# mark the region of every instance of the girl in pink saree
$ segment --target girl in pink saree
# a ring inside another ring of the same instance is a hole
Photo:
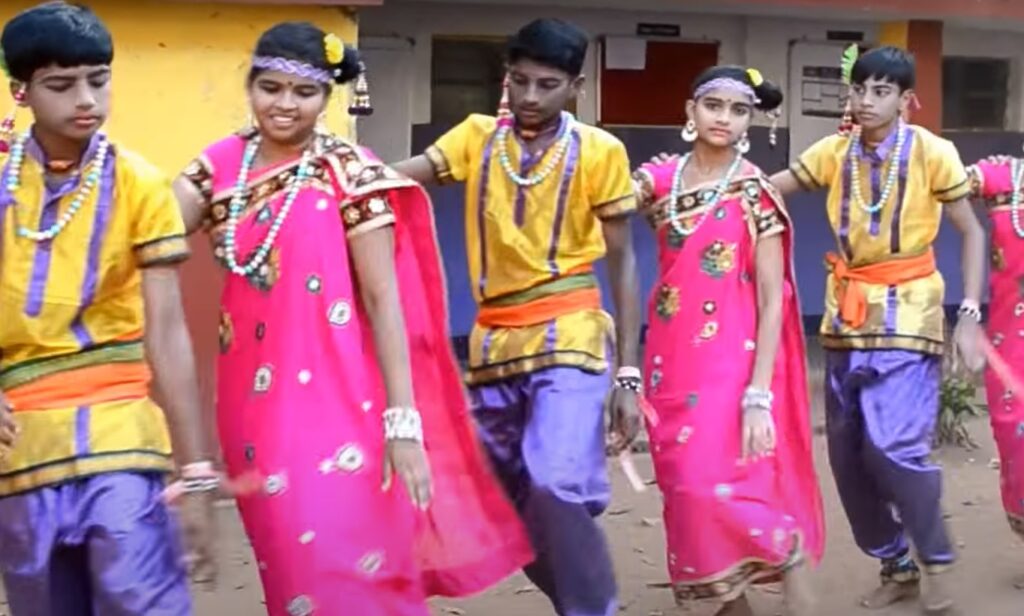
[[[659,245],[659,280],[650,302],[645,374],[651,375],[646,392],[657,420],[648,422],[657,481],[663,493],[670,577],[677,601],[715,599],[723,602],[722,615],[753,614],[744,594],[750,585],[785,578],[789,614],[812,614],[803,575],[805,559],[820,560],[824,537],[821,500],[812,457],[803,331],[792,268],[792,235],[786,208],[761,171],[740,154],[753,109],[775,110],[783,95],[755,71],[733,67],[714,67],[695,82],[684,139],[695,143],[692,154],[644,166],[635,174],[645,213],[655,230]]]
[[[257,128],[216,142],[189,166],[176,185],[188,228],[207,227],[217,259],[228,271],[223,289],[217,403],[218,425],[228,476],[259,476],[262,490],[239,498],[239,508],[258,562],[269,615],[286,616],[358,614],[368,616],[426,616],[428,595],[464,595],[485,589],[531,561],[529,543],[475,441],[458,370],[450,351],[444,287],[428,198],[419,186],[388,169],[364,149],[314,129],[333,83],[344,83],[362,74],[357,52],[308,23],[284,23],[269,30],[258,42],[248,86]]]
[[[1020,378],[1024,364],[1024,206],[1021,201],[1024,196],[1024,160],[1017,158],[979,161],[968,169],[975,195],[984,201],[990,218],[992,254],[990,273],[990,294],[988,336],[991,344],[1004,364],[1017,373],[1007,379],[990,360],[985,381],[991,423],[1000,458],[1002,500],[1011,527],[1019,537],[1024,538],[1024,400],[1024,392],[1011,382]],[[1017,584],[1024,589],[1024,575]]]

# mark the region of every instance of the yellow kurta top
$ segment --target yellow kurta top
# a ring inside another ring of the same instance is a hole
[[[877,213],[868,213],[851,196],[851,138],[839,135],[826,137],[804,152],[790,170],[806,189],[828,188],[827,207],[830,223],[837,240],[840,255],[853,267],[924,254],[933,246],[941,223],[942,205],[968,197],[970,190],[966,172],[954,145],[919,126],[903,125],[904,137],[902,151],[893,153],[898,141],[896,130],[873,152],[865,151],[859,164],[860,186],[864,201],[877,203],[892,164],[900,160],[899,179],[884,207]],[[944,327],[944,280],[936,270],[932,275],[894,286],[862,283],[867,299],[867,320],[862,327],[854,329],[840,319],[835,277],[830,274],[827,281],[824,316],[821,329],[824,347],[836,349],[903,349],[935,354],[943,353]]]
[[[517,138],[510,135],[502,148],[496,141],[496,118],[475,114],[443,136],[426,151],[441,181],[466,182],[466,243],[473,294],[479,304],[505,300],[586,270],[606,252],[600,221],[634,212],[636,208],[625,145],[604,130],[577,122],[567,113],[553,145],[536,160],[531,160]],[[475,326],[470,339],[470,383],[479,383],[555,365],[573,366],[596,372],[607,370],[607,353],[611,324],[610,317],[600,309],[575,311],[545,323],[516,328]],[[509,178],[500,161],[503,148],[513,169],[525,177],[557,162],[549,176],[538,185],[523,189]],[[567,135],[569,144],[559,160],[558,142]]]
[[[47,228],[67,210],[79,189],[78,178],[59,186],[46,186],[40,149],[30,140],[20,172],[20,186],[12,195],[0,184],[0,203],[3,207],[2,276],[0,283],[4,317],[0,321],[0,388],[13,400],[31,400],[31,407],[16,407],[16,420],[23,430],[10,456],[0,459],[0,497],[96,473],[127,470],[160,471],[170,470],[170,441],[164,414],[147,396],[149,376],[143,350],[144,312],[140,269],[184,260],[188,254],[180,212],[168,180],[157,169],[135,154],[112,147],[101,165],[102,179],[64,230],[51,241],[38,242],[16,236],[18,224],[33,229]],[[97,142],[95,138],[83,160],[93,160]],[[11,172],[4,159],[0,159],[7,173]]]

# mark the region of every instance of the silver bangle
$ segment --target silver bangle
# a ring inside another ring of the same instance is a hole
[[[742,400],[742,406],[745,412],[748,411],[761,410],[769,412],[772,410],[774,398],[773,391],[750,386],[744,392]]]
[[[407,407],[392,407],[385,410],[383,414],[384,433],[386,441],[399,440],[408,440],[423,443],[423,432],[421,415],[415,408]]]
[[[957,311],[958,317],[969,317],[980,324],[982,320],[982,313],[979,305],[977,302],[970,300],[964,300]]]

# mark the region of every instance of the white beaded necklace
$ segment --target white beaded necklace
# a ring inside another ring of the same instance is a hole
[[[505,124],[499,127],[495,137],[497,145],[499,162],[506,175],[516,184],[521,187],[527,188],[538,185],[543,182],[557,169],[565,155],[573,138],[574,120],[571,116],[567,116],[565,120],[566,124],[563,135],[554,146],[554,150],[547,162],[538,172],[527,177],[522,176],[514,169],[508,150],[508,142],[512,134],[512,124]]]
[[[706,209],[696,223],[688,229],[682,226],[678,209],[678,204],[683,192],[683,179],[684,171],[691,157],[691,153],[687,153],[677,162],[670,194],[668,207],[669,221],[675,233],[682,237],[688,237],[694,234],[705,222],[732,182],[734,177],[738,170],[743,159],[742,154],[737,154],[726,173],[716,186],[712,197],[706,201]]]
[[[1021,219],[1021,195],[1022,185],[1024,178],[1024,166],[1020,158],[1013,158],[1011,165],[1012,191],[1011,202],[1011,219],[1014,230],[1019,238],[1024,239],[1024,226]]]
[[[869,214],[875,214],[884,208],[898,184],[902,152],[906,137],[906,131],[900,122],[896,128],[897,134],[896,142],[893,150],[885,184],[882,188],[878,202],[871,204],[865,202],[861,189],[860,169],[863,152],[862,134],[859,126],[854,129],[848,153],[850,160],[850,188],[852,200],[865,212]]]
[[[50,227],[44,230],[31,229],[18,223],[16,229],[17,236],[37,242],[51,241],[66,228],[78,212],[85,204],[91,193],[99,186],[102,176],[102,169],[111,145],[104,135],[100,135],[94,157],[86,166],[86,172],[68,208]],[[12,195],[20,187],[22,165],[24,161],[26,144],[29,138],[29,133],[24,133],[12,146],[7,167],[6,189]]]
[[[238,222],[247,202],[246,190],[249,173],[255,161],[261,139],[257,134],[247,145],[228,211],[227,229],[225,236],[225,257],[228,268],[232,273],[244,277],[248,277],[258,270],[266,261],[285,220],[299,193],[311,175],[312,145],[303,152],[299,165],[294,175],[289,181],[284,203],[274,219],[266,236],[250,259],[243,266],[238,263],[236,236]]]

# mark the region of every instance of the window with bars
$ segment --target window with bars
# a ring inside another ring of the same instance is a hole
[[[962,57],[946,57],[943,61],[943,128],[954,130],[1005,130],[1007,123],[1007,103],[1009,92],[1010,62],[1005,59]]]

